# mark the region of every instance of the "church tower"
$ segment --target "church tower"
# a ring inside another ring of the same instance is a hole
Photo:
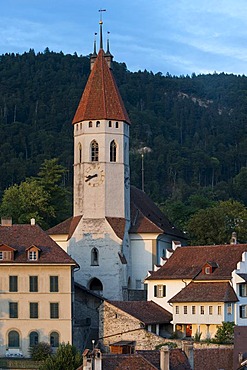
[[[91,72],[81,99],[73,120],[74,130],[74,216],[82,215],[85,218],[117,217],[124,218],[129,220],[130,216],[129,211],[129,129],[130,121],[120,95],[111,69],[112,61],[112,56],[109,50],[109,42],[107,52],[104,52],[102,38],[102,20],[100,23],[100,49],[97,56],[95,49],[91,57]]]
[[[100,47],[97,55],[96,48],[96,40],[94,44],[94,52],[91,56],[91,72],[77,109],[73,120],[74,132],[74,208],[73,213],[74,219],[81,217],[78,226],[69,243],[68,252],[79,264],[81,269],[75,276],[77,281],[91,290],[99,292],[109,299],[122,299],[128,284],[128,267],[130,255],[129,247],[130,207],[129,164],[129,131],[130,121],[121,97],[112,72],[112,56],[109,49],[109,40],[107,40],[107,52],[103,48],[103,39],[102,32],[103,22],[100,20]]]

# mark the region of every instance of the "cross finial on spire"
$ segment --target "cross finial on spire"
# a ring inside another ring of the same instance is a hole
[[[100,14],[100,20],[99,25],[100,23],[100,49],[103,49],[103,41],[102,28],[103,24],[102,17],[102,12],[104,12],[107,10],[105,9],[101,9],[99,10]]]

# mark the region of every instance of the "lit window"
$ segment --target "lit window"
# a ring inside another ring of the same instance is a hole
[[[161,298],[165,297],[166,295],[166,286],[164,285],[158,285],[156,286],[155,284],[154,289],[154,297]]]
[[[91,161],[96,162],[100,161],[99,160],[99,148],[98,144],[94,139],[91,143]]]
[[[194,306],[192,306],[192,314],[195,314],[196,312],[196,307]]]
[[[209,306],[209,315],[212,315],[213,313],[213,306]]]
[[[221,306],[218,306],[217,311],[218,311],[218,315],[221,315],[222,314],[222,310]]]
[[[116,152],[117,148],[116,143],[113,139],[113,141],[111,141],[110,146],[110,162],[116,162]]]
[[[203,316],[204,314],[204,306],[200,306],[200,311]]]
[[[187,306],[184,306],[184,314],[187,314]]]

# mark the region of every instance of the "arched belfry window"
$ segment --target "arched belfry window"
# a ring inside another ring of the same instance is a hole
[[[96,278],[93,278],[90,283],[89,285],[89,289],[95,291],[103,291],[103,286],[100,280]]]
[[[91,251],[91,265],[96,266],[100,265],[99,264],[99,253],[97,248],[93,248]]]
[[[91,161],[96,162],[100,161],[99,160],[99,148],[98,144],[94,139],[91,143]]]
[[[78,147],[79,151],[79,163],[82,163],[82,146],[80,142],[79,144],[79,149]]]
[[[111,140],[110,147],[110,162],[116,162],[117,148],[116,142],[113,140],[112,142]]]

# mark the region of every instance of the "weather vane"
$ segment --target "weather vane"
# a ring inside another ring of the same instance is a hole
[[[100,15],[100,23],[103,23],[102,18],[102,12],[105,12],[107,10],[105,9],[99,9]]]

